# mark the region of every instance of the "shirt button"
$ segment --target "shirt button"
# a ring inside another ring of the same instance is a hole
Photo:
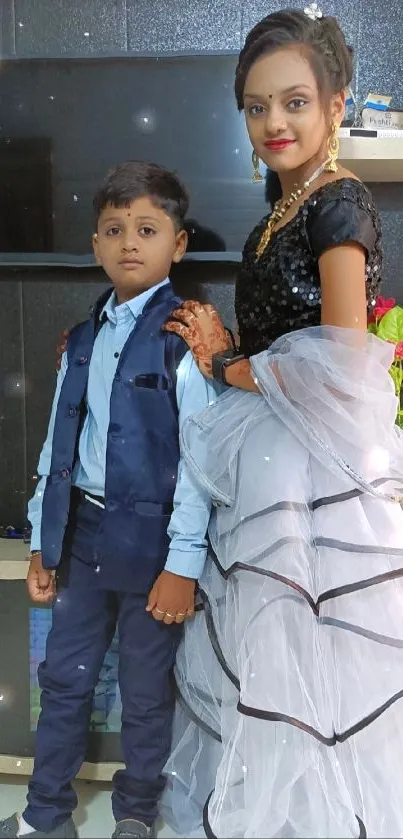
[[[117,350],[114,354],[115,359],[116,358],[119,358],[120,354]]]

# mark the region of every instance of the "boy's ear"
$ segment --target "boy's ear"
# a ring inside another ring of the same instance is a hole
[[[182,259],[186,251],[188,243],[188,236],[187,231],[183,229],[176,235],[176,248],[173,257],[172,261],[175,263],[179,263]]]
[[[94,255],[96,260],[97,264],[101,264],[101,259],[99,253],[98,234],[94,233],[92,237],[92,243]]]

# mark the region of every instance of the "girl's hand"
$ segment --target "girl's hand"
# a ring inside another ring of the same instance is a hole
[[[232,348],[232,341],[221,320],[215,308],[209,304],[204,304],[194,301],[186,301],[181,308],[172,313],[173,320],[168,321],[163,328],[167,331],[175,333],[184,339],[192,353],[201,372],[207,378],[212,377],[212,356],[228,349]]]
[[[69,330],[65,329],[62,333],[61,337],[60,342],[56,349],[56,369],[57,373],[60,370],[62,357],[63,353],[67,350],[67,347],[69,335]]]

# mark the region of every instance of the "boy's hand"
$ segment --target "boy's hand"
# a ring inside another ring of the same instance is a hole
[[[34,555],[31,559],[30,565],[27,577],[27,585],[30,598],[36,603],[41,604],[51,603],[56,595],[55,578],[55,572],[50,570],[44,569],[42,565],[42,556],[40,553]]]
[[[182,623],[188,618],[193,617],[195,608],[195,580],[179,576],[168,571],[163,571],[157,579],[149,595],[146,611],[151,612],[154,618],[167,624],[178,623]]]

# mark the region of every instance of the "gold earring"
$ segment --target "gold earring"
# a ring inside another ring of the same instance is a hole
[[[259,158],[255,150],[253,150],[252,155],[252,165],[254,170],[252,178],[252,182],[255,183],[259,183],[264,180],[263,179],[259,169]]]
[[[331,133],[328,142],[328,159],[326,163],[325,170],[327,172],[332,172],[334,173],[338,171],[337,162],[339,151],[338,124],[332,122]]]

